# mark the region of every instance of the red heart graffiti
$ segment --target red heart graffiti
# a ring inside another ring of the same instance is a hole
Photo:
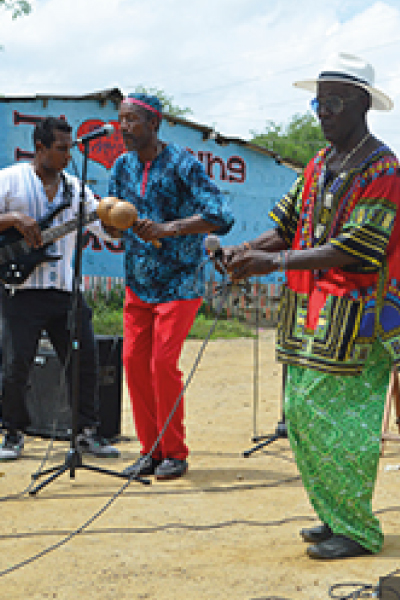
[[[114,132],[109,136],[103,136],[89,142],[89,153],[88,158],[110,169],[119,155],[125,152],[125,148],[119,126],[118,121],[109,121],[114,127]],[[97,119],[88,119],[79,126],[76,137],[79,138],[105,125],[104,121]],[[84,153],[84,145],[79,143],[78,147],[81,152]]]

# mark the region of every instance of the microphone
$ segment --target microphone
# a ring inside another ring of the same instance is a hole
[[[107,123],[102,127],[94,130],[88,133],[77,139],[73,142],[73,146],[83,143],[87,143],[93,140],[106,135],[109,136],[114,132],[114,128],[111,123]]]
[[[223,252],[220,240],[218,236],[214,234],[210,234],[205,238],[204,245],[207,251],[211,254],[213,258],[217,260],[221,260],[223,256]]]

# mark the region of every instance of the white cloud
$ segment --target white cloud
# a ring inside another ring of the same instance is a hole
[[[264,0],[132,0],[34,0],[31,16],[12,21],[9,13],[0,14],[0,41],[6,49],[0,55],[0,92],[10,95],[18,93],[81,94],[116,86],[127,92],[137,85],[161,88],[179,104],[193,108],[192,120],[213,125],[224,134],[248,137],[250,130],[263,130],[267,120],[286,123],[294,113],[305,113],[310,98],[306,93],[292,87],[293,80],[317,75],[326,57],[333,51],[343,50],[363,56],[374,64],[377,76],[376,84],[394,98],[396,109],[388,114],[371,114],[370,122],[376,133],[400,152],[400,66],[397,60],[400,48],[400,9],[396,0],[332,0],[329,4],[306,0]]]

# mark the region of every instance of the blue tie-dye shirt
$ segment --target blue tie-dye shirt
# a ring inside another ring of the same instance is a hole
[[[234,220],[226,200],[215,184],[209,178],[200,162],[193,157],[191,153],[174,144],[168,144],[153,162],[144,164],[140,161],[136,152],[127,152],[119,157],[112,168],[108,194],[130,202],[136,206],[139,218],[147,218],[159,223],[173,221],[199,215],[206,221],[219,226],[216,232],[220,235],[226,234],[232,227]],[[199,298],[204,292],[204,284],[198,267],[204,257],[202,245],[204,234],[193,234],[161,239],[161,248],[156,248],[153,244],[144,242],[130,228],[124,232],[125,252],[125,270],[126,284],[143,300],[149,302],[166,302],[174,300]]]

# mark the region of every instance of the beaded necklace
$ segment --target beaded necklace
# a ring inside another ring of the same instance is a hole
[[[328,221],[333,209],[332,204],[338,189],[347,175],[343,170],[343,168],[354,154],[360,149],[372,135],[368,132],[359,142],[344,158],[337,169],[338,175],[333,181],[328,190],[326,190],[327,185],[327,164],[329,159],[335,151],[331,147],[326,155],[324,163],[317,181],[317,187],[314,206],[311,215],[312,221],[312,242],[320,240],[323,236],[328,225]]]

